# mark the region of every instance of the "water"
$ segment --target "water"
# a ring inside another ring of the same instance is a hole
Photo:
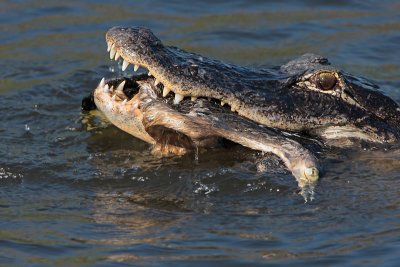
[[[305,203],[292,176],[273,158],[262,165],[263,155],[241,147],[221,148],[179,158],[160,159],[150,155],[148,146],[97,118],[83,116],[80,111],[80,101],[115,64],[109,61],[104,40],[104,31],[115,25],[144,25],[150,27],[167,44],[242,65],[277,65],[306,52],[320,53],[328,57],[334,64],[351,73],[375,80],[387,94],[400,101],[400,4],[396,1],[267,1],[193,1],[136,1],[129,4],[125,1],[4,1],[0,3],[0,224],[0,266],[84,266],[163,265],[174,266],[199,265],[220,266],[258,265],[333,266],[396,266],[400,259],[400,155],[399,151],[374,148],[366,150],[327,150],[319,155],[326,171],[316,190],[314,201]],[[265,172],[256,172],[261,167]]]

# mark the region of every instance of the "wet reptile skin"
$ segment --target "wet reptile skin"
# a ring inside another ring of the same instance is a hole
[[[160,40],[147,28],[115,27],[107,31],[106,38],[107,42],[114,45],[114,49],[119,52],[125,61],[144,67],[166,87],[173,92],[184,96],[209,97],[219,100],[231,106],[238,114],[256,122],[274,128],[292,131],[306,131],[318,135],[321,129],[330,126],[350,126],[366,136],[368,141],[384,143],[399,141],[400,108],[395,102],[370,86],[369,83],[345,73],[332,66],[326,58],[311,54],[307,54],[278,68],[256,70],[229,64],[184,51],[175,47],[164,46]],[[336,86],[327,92],[318,88],[315,77],[322,72],[328,72],[337,76]]]

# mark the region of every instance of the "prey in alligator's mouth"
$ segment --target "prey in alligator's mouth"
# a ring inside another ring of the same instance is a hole
[[[107,50],[110,54],[110,59],[121,60],[123,72],[132,64],[134,72],[140,68],[145,69],[145,74],[133,76],[102,80],[89,98],[83,101],[83,107],[97,107],[114,125],[138,138],[153,145],[153,151],[163,155],[172,154],[181,155],[198,147],[213,147],[223,138],[253,149],[276,154],[293,174],[301,187],[316,183],[320,174],[318,163],[313,154],[297,142],[281,134],[281,130],[319,138],[324,140],[355,139],[375,143],[397,143],[400,139],[400,108],[397,103],[382,93],[368,80],[350,75],[332,66],[326,58],[312,54],[306,54],[277,68],[255,70],[229,64],[184,51],[175,47],[165,46],[148,28],[114,27],[106,33]]]
[[[175,98],[171,95],[163,97],[163,84],[155,84],[155,79],[146,74],[124,77],[105,80],[104,77],[100,82],[89,98],[84,99],[83,106],[87,109],[94,104],[107,118],[114,125],[153,146],[153,152],[159,155],[181,155],[202,147],[211,148],[218,145],[223,138],[253,149],[277,155],[295,177],[300,187],[304,188],[314,186],[320,175],[318,162],[311,152],[295,141],[282,136],[277,132],[261,126],[254,122],[236,115],[227,108],[214,101],[204,98],[199,98],[194,101],[187,99],[182,100],[178,105],[174,104]]]

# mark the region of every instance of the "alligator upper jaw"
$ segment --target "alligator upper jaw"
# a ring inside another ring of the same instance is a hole
[[[120,78],[106,81],[103,79],[93,93],[95,105],[108,119],[114,125],[136,137],[152,145],[156,154],[174,154],[181,155],[197,147],[213,147],[218,139],[224,138],[256,150],[275,154],[280,158],[295,177],[301,189],[314,186],[319,177],[319,165],[312,153],[296,142],[280,135],[232,113],[219,105],[206,99],[198,99],[195,103],[189,100],[183,100],[180,106],[186,107],[185,111],[179,111],[173,104],[173,99],[170,97],[166,99],[161,97],[161,87],[154,86],[154,79],[147,76],[144,80],[131,82],[133,78]],[[132,89],[124,87],[128,84],[137,84],[133,94],[127,96],[127,90]]]
[[[134,72],[140,68],[144,68],[149,76],[155,77],[154,81],[155,85],[162,84],[163,88],[162,96],[165,97],[170,93],[174,93],[174,105],[179,104],[186,96],[194,101],[199,97],[207,97],[215,99],[223,106],[228,106],[232,112],[236,112],[240,115],[273,127],[275,122],[269,118],[257,116],[256,110],[245,106],[244,103],[235,96],[235,90],[246,82],[241,79],[259,73],[255,70],[250,71],[245,68],[239,67],[214,60],[207,59],[197,54],[189,53],[174,47],[164,46],[158,38],[149,29],[142,27],[119,27],[118,26],[110,29],[106,34],[107,50],[110,54],[110,59],[117,59],[122,58],[122,71],[126,70],[129,65],[133,65]],[[260,82],[260,76],[255,79]]]
[[[149,76],[153,76],[155,85],[161,83],[163,86],[163,96],[165,97],[171,92],[175,93],[174,104],[179,104],[184,98],[190,96],[194,101],[198,96],[208,97],[212,96],[200,93],[202,85],[195,88],[191,85],[187,84],[175,76],[169,80],[168,78],[174,75],[170,73],[168,68],[179,67],[180,63],[177,55],[170,56],[170,52],[167,47],[164,47],[159,39],[148,29],[140,27],[139,28],[127,27],[112,27],[106,34],[107,50],[110,54],[110,59],[117,60],[122,57],[122,70],[125,71],[131,63],[135,72],[141,67],[146,69]],[[191,88],[183,88],[187,85]],[[192,62],[193,66],[197,65]],[[232,107],[233,111],[236,108]]]

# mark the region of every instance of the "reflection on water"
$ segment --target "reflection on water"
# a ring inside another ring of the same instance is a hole
[[[144,25],[150,27],[167,44],[242,65],[267,66],[280,64],[305,52],[321,53],[346,71],[375,80],[386,94],[399,101],[400,17],[398,13],[400,6],[396,1],[267,1],[199,1],[188,4],[184,1],[137,1],[131,4],[124,1],[7,1],[0,2],[0,68],[0,212],[0,265],[74,265],[162,264],[257,265],[273,264],[302,265],[376,265],[396,266],[400,244],[399,150],[377,148],[340,150],[323,147],[317,150],[325,169],[325,175],[316,188],[315,200],[304,204],[294,179],[274,157],[266,159],[259,153],[237,146],[206,151],[177,158],[157,158],[152,156],[147,145],[120,131],[103,120],[80,112],[80,101],[114,65],[107,59],[104,32],[113,25]]]

